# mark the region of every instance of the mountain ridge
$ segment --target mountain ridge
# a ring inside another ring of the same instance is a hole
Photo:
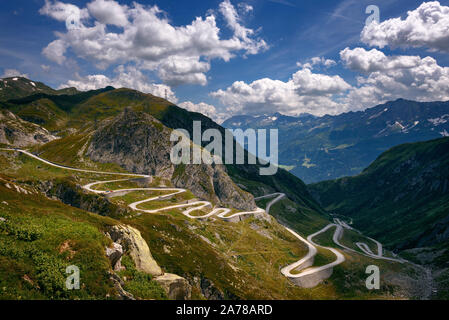
[[[37,94],[0,103],[0,108],[7,109],[63,137],[72,135],[74,130],[79,132],[92,130],[103,120],[117,115],[127,108],[153,116],[165,126],[171,129],[185,128],[193,137],[193,121],[200,121],[202,125],[202,130],[217,129],[225,136],[225,129],[209,118],[199,113],[190,112],[162,98],[149,94],[142,93],[136,90],[124,88],[118,89],[107,87],[102,89],[76,93],[72,95]],[[231,177],[240,185],[245,184],[250,185],[254,178],[263,188],[249,188],[245,190],[256,195],[263,195],[265,191],[276,192],[281,191],[287,194],[292,199],[321,212],[322,210],[308,193],[307,188],[304,183],[286,171],[280,168],[274,177],[260,177],[258,171],[260,165],[225,165]],[[45,111],[37,113],[37,107]],[[53,160],[66,161],[57,158]],[[208,143],[204,142],[203,147]]]
[[[448,208],[444,209],[444,199],[448,200],[449,180],[449,138],[441,138],[435,140],[399,145],[382,154],[367,168],[360,175],[322,182],[308,186],[323,206],[333,213],[350,217],[354,220],[354,225],[398,249],[405,249],[437,244],[441,241],[449,240],[449,229],[445,231],[444,223],[449,217]],[[415,212],[425,213],[428,210],[437,212],[421,215]]]
[[[277,116],[263,116],[255,118],[250,116],[237,117],[235,122],[231,118],[223,123],[223,127],[232,128],[238,125],[243,129],[250,128],[260,129],[265,128],[279,129],[279,152],[280,163],[307,183],[322,181],[347,176],[355,175],[359,173],[378,157],[381,153],[396,145],[411,142],[423,141],[449,135],[449,102],[419,102],[400,99],[379,105],[364,111],[350,112],[334,116],[327,115],[322,117],[307,116],[299,117]]]
[[[35,94],[69,95],[79,93],[79,91],[75,88],[66,88],[58,90],[52,88],[48,86],[41,82],[31,80],[21,76],[15,77],[9,77],[0,79],[0,101],[6,101],[14,99],[18,99],[26,97]]]

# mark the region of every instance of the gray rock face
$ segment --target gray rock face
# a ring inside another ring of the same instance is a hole
[[[147,174],[169,178],[173,175],[174,168],[170,160],[170,152],[171,148],[170,135],[170,130],[164,127],[161,123],[151,116],[144,113],[138,113],[126,108],[126,110],[111,121],[102,122],[99,129],[95,133],[86,154],[94,161],[116,163],[128,170],[132,172]]]
[[[98,195],[94,195],[85,193],[82,188],[73,181],[69,179],[66,179],[62,181],[55,180],[43,181],[39,184],[39,189],[49,197],[58,199],[64,203],[87,211],[96,213],[103,216],[118,217],[125,216],[129,214],[131,210],[126,208],[121,207],[111,202],[106,198]]]
[[[115,273],[111,272],[110,275],[110,280],[113,282],[114,286],[115,290],[116,288],[118,298],[122,300],[135,300],[134,296],[130,293],[126,291],[123,289],[124,283],[122,279],[117,275]]]
[[[120,244],[126,252],[129,252],[129,254],[133,260],[138,270],[149,274],[153,276],[159,276],[163,274],[162,270],[152,256],[149,248],[146,242],[142,237],[139,231],[129,226],[117,225],[113,226],[109,232],[111,239],[116,243]]]
[[[333,268],[329,268],[321,271],[310,274],[300,278],[290,278],[290,280],[298,286],[304,288],[313,288],[315,287],[322,282],[327,279],[330,278],[333,273]]]
[[[206,199],[223,206],[228,206],[242,210],[252,210],[256,208],[253,196],[239,188],[232,180],[225,171],[225,167],[221,165],[208,165],[203,164],[199,165],[180,165],[173,176],[172,181],[175,186],[191,190],[196,196],[202,199]]]
[[[162,288],[166,291],[168,298],[172,300],[189,300],[191,297],[191,287],[187,280],[177,275],[167,273],[154,279],[158,283],[160,284]]]
[[[216,288],[213,282],[206,278],[201,278],[200,285],[201,291],[205,298],[209,300],[224,300],[224,295],[220,290]]]
[[[106,249],[106,255],[110,261],[111,265],[112,266],[114,271],[120,271],[122,268],[121,263],[121,259],[123,255],[123,247],[119,244],[114,242],[112,246],[112,248],[108,247]]]
[[[128,252],[135,264],[138,270],[152,275],[154,280],[164,289],[169,299],[176,300],[187,300],[191,298],[191,286],[186,279],[174,274],[166,273],[164,274],[159,266],[152,256],[149,248],[146,242],[142,237],[138,230],[126,225],[116,225],[109,230],[108,234],[114,242],[112,248],[106,248],[106,254],[111,262],[114,271],[118,271],[122,268],[121,263],[121,258],[124,252]],[[134,297],[123,289],[124,284],[120,277],[111,271],[111,279],[121,299],[130,300],[134,300]]]
[[[170,159],[170,154],[174,143],[170,141],[171,129],[167,128],[153,117],[145,113],[136,112],[131,109],[127,109],[112,120],[103,121],[93,136],[89,147],[86,153],[93,161],[107,163],[115,163],[132,172],[163,177],[171,180],[175,186],[191,190],[198,197],[222,205],[230,206],[242,210],[250,210],[256,207],[253,196],[236,186],[227,173],[224,165],[181,165],[175,166]]]
[[[56,137],[52,135],[45,129],[35,124],[23,120],[11,112],[3,109],[0,113],[0,144],[11,145],[15,147],[23,147],[35,145],[44,144],[56,139]]]

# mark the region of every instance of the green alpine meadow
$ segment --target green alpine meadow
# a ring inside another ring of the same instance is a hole
[[[84,310],[84,303],[112,313],[126,312],[128,317],[141,306],[148,316],[210,318],[280,317],[283,312],[302,318],[309,303],[315,313],[354,314],[361,317],[378,311],[390,315],[381,303],[436,312],[431,304],[420,307],[419,300],[449,300],[449,1],[398,0],[375,3],[349,0],[307,2],[290,0],[147,1],[143,0],[20,0],[0,3],[0,302],[19,311],[25,310],[63,316]],[[361,314],[352,305],[366,303]],[[62,307],[65,313],[57,313],[55,307]]]

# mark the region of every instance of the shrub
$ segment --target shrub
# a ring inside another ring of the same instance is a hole
[[[27,241],[31,242],[39,239],[42,235],[42,233],[38,226],[32,225],[23,225],[15,223],[8,220],[0,224],[0,232],[4,233],[8,235],[13,236],[18,240]]]
[[[138,271],[135,267],[133,262],[129,256],[122,256],[122,265],[127,269],[118,273],[122,278],[126,278],[124,289],[140,299],[152,299],[163,300],[168,299],[164,290],[157,282],[153,281],[150,275],[143,272]]]

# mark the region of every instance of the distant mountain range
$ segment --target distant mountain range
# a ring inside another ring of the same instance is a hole
[[[358,112],[351,112],[333,116],[316,117],[312,115],[305,114],[298,117],[292,117],[279,114],[256,116],[235,116],[222,123],[225,128],[279,129],[279,161],[282,166],[306,182],[310,183],[350,176],[358,174],[379,156],[383,152],[394,146],[405,143],[423,141],[449,136],[449,102],[417,102],[400,99]]]
[[[28,96],[41,93],[54,95],[65,94],[69,95],[79,93],[79,91],[75,88],[67,88],[59,90],[56,90],[40,82],[30,80],[26,78],[20,77],[12,77],[0,79],[0,101],[6,101],[6,100],[22,98]]]

